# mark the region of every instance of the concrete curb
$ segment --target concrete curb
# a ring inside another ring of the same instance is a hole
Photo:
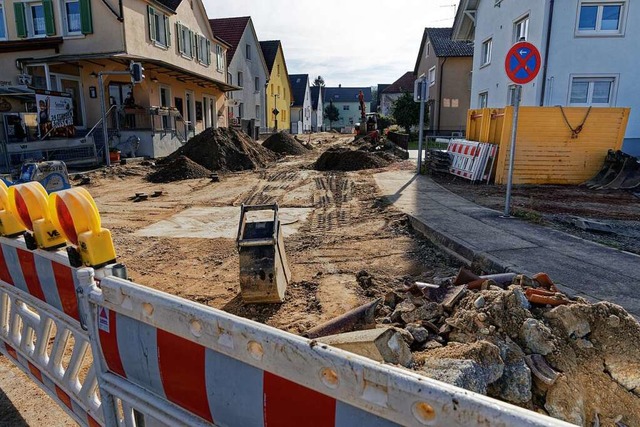
[[[444,233],[432,227],[407,213],[412,228],[453,257],[470,266],[477,267],[483,271],[491,274],[509,272],[524,274],[531,277],[533,274],[517,266],[502,260],[485,252],[477,250],[471,245],[459,239]]]

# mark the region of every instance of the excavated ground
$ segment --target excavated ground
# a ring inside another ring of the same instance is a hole
[[[450,375],[441,379],[584,425],[591,425],[597,413],[602,425],[613,425],[619,417],[630,426],[640,422],[640,379],[637,385],[632,373],[640,368],[636,349],[640,346],[640,326],[617,306],[578,304],[560,316],[550,308],[527,308],[512,290],[469,291],[452,309],[445,310],[435,302],[402,291],[417,281],[435,283],[456,273],[460,265],[411,230],[405,216],[381,199],[373,178],[376,169],[354,172],[314,171],[314,163],[327,148],[348,144],[352,138],[322,133],[309,138],[314,149],[298,157],[287,157],[264,169],[220,174],[220,183],[203,178],[154,185],[144,178],[154,169],[151,164],[120,166],[84,175],[85,186],[96,199],[105,227],[112,230],[119,260],[128,266],[130,276],[136,282],[298,334],[375,298],[385,298],[377,322],[403,328],[416,362],[411,368],[436,377],[445,363]],[[284,240],[293,276],[284,304],[244,306],[239,296],[239,264],[234,238],[241,204],[264,204],[277,202],[281,206],[285,226],[291,227]],[[42,396],[36,387],[5,360],[0,359],[0,387],[9,398],[0,394],[0,419],[8,419],[11,425],[73,425],[63,413],[47,398],[21,399],[25,395]],[[561,374],[553,387],[546,387],[526,372],[525,355],[544,352],[547,363]],[[185,237],[170,228],[181,221],[173,216],[200,210],[205,213],[189,217],[194,224],[206,225],[212,236]],[[161,196],[137,202],[131,199],[137,193],[151,194],[162,190]],[[385,170],[412,168],[410,163],[396,162],[386,166]],[[471,385],[465,376],[469,367],[484,377],[471,376]],[[163,222],[165,234],[147,230]]]

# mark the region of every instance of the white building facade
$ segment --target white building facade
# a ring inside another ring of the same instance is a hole
[[[623,149],[630,154],[640,155],[640,84],[637,72],[640,60],[634,53],[640,41],[640,29],[632,24],[640,22],[640,3],[628,0],[548,0],[529,2],[510,0],[462,0],[454,24],[453,39],[474,39],[474,55],[472,77],[471,108],[490,107],[504,107],[512,102],[514,87],[505,72],[505,56],[510,47],[516,42],[523,39],[537,46],[542,56],[542,66],[538,77],[523,87],[522,105],[556,106],[632,107]]]

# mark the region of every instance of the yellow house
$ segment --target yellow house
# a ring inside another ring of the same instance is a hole
[[[201,0],[121,0],[117,2],[86,0],[43,0],[39,2],[27,2],[20,0],[4,0],[0,5],[4,15],[0,22],[0,100],[5,112],[19,112],[19,119],[0,114],[0,118],[13,120],[11,126],[1,125],[0,141],[8,143],[8,152],[16,158],[26,159],[30,154],[48,156],[55,146],[63,150],[81,146],[89,154],[93,149],[96,159],[104,158],[105,144],[101,129],[101,100],[98,74],[103,73],[110,148],[134,137],[140,140],[136,155],[155,157],[164,156],[175,150],[191,136],[209,127],[227,126],[226,92],[238,89],[226,83],[226,44],[214,36]],[[45,129],[40,123],[42,115],[36,99],[38,95],[55,97],[64,96],[72,98],[73,124],[59,133],[54,124]],[[142,82],[134,85],[128,72],[132,62],[141,63],[145,70]]]
[[[266,96],[266,108],[267,126],[268,130],[290,130],[290,118],[291,106],[293,102],[292,91],[285,60],[282,45],[278,39],[271,41],[261,41],[260,44],[270,74]],[[277,110],[278,114],[274,114]]]

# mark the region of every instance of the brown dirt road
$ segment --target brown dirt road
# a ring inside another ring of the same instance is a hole
[[[141,165],[117,166],[107,173],[100,171],[90,173],[91,183],[86,187],[96,200],[105,227],[112,231],[119,261],[125,263],[135,282],[296,333],[341,314],[406,282],[425,281],[454,274],[460,265],[411,231],[403,214],[380,200],[371,170],[356,172],[320,172],[312,169],[312,164],[326,148],[353,139],[329,134],[316,134],[310,140],[318,148],[302,156],[284,158],[267,169],[221,175],[221,183],[212,183],[208,178],[153,185],[144,178],[153,168]],[[243,306],[239,294],[238,274],[239,268],[235,240],[231,238],[188,238],[140,237],[136,232],[187,209],[197,207],[237,207],[238,217],[241,203],[258,204],[276,202],[283,208],[305,208],[310,210],[309,216],[299,224],[299,231],[284,240],[293,276],[284,304]],[[0,389],[16,388],[4,372],[16,373],[6,360],[0,359]],[[19,400],[10,399],[29,425],[42,425],[42,419],[32,418]],[[364,269],[374,278],[372,287],[364,289],[359,286],[355,274]],[[162,196],[137,203],[130,198],[139,192],[151,193],[162,190]],[[54,414],[57,408],[43,399],[37,399],[43,413]],[[20,395],[35,393],[37,387],[25,378]],[[412,167],[408,163],[396,163],[385,169]],[[64,417],[45,424],[63,425]],[[0,420],[8,409],[3,404],[0,408]]]

